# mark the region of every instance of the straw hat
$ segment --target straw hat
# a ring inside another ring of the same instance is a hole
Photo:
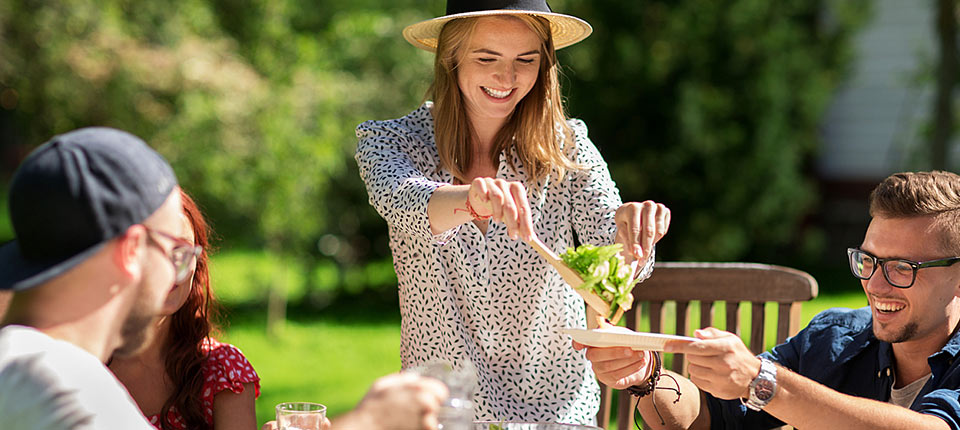
[[[545,0],[447,0],[446,15],[407,26],[403,31],[403,35],[406,40],[418,48],[432,52],[436,51],[439,35],[444,25],[454,19],[472,17],[504,15],[533,15],[544,18],[549,21],[556,50],[576,43],[588,37],[592,32],[592,27],[585,21],[576,17],[552,12]]]

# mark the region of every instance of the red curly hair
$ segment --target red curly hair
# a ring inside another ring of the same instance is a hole
[[[160,413],[162,430],[169,430],[174,427],[166,420],[171,407],[175,407],[183,417],[186,428],[195,429],[212,428],[205,420],[201,397],[204,380],[202,372],[202,364],[206,357],[203,349],[203,345],[215,329],[213,318],[217,311],[217,304],[212,294],[210,284],[208,251],[210,246],[211,231],[198,206],[188,194],[181,190],[181,197],[184,213],[192,225],[195,243],[203,248],[203,252],[197,257],[196,266],[188,298],[178,311],[172,315],[170,331],[165,346],[165,368],[175,387],[172,396],[165,401]]]

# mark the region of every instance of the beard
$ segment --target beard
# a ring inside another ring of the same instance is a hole
[[[874,334],[879,340],[893,344],[894,343],[900,343],[908,341],[915,337],[918,331],[918,325],[914,322],[909,322],[897,331],[890,333],[881,333],[875,324],[873,329]]]
[[[155,331],[156,322],[159,318],[155,308],[149,304],[149,294],[147,294],[147,287],[143,284],[139,285],[140,291],[130,312],[124,321],[121,327],[121,344],[114,352],[115,356],[126,357],[136,355],[144,349],[153,339]]]

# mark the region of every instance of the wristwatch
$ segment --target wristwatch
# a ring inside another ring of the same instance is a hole
[[[768,404],[775,395],[777,386],[776,381],[776,367],[772,361],[766,358],[760,357],[761,363],[760,372],[751,382],[749,386],[749,397],[745,402],[741,399],[742,404],[755,411],[760,411]]]

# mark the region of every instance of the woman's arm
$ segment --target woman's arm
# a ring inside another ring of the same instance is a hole
[[[429,202],[427,211],[433,233],[437,234],[472,220],[474,215],[467,206],[467,198],[476,215],[483,217],[490,216],[494,222],[504,222],[511,238],[516,239],[521,238],[527,241],[533,237],[532,217],[525,187],[522,183],[490,178],[475,178],[470,185],[446,186],[435,190]]]
[[[529,205],[523,183],[491,178],[477,178],[468,185],[451,185],[431,180],[417,168],[407,151],[417,152],[417,143],[398,131],[376,122],[366,122],[357,127],[359,142],[355,157],[371,203],[390,225],[408,235],[433,238],[473,219],[473,215],[467,207],[467,197],[477,216],[491,216],[494,221],[504,223],[512,237],[528,239],[533,231]]]
[[[426,150],[420,147],[425,144],[416,141],[395,126],[386,122],[368,121],[357,127],[357,136],[359,141],[355,158],[371,204],[392,229],[406,236],[442,241],[445,237],[437,237],[437,233],[442,233],[448,230],[439,230],[435,233],[428,216],[428,204],[437,189],[449,185],[428,178],[414,161],[414,156],[427,157]],[[430,166],[423,166],[424,170]]]
[[[255,402],[256,388],[254,383],[244,383],[244,390],[240,393],[236,393],[230,390],[225,390],[214,396],[213,410],[214,430],[252,429],[256,429],[257,423],[255,408]]]
[[[575,146],[571,154],[573,160],[585,169],[571,172],[572,217],[575,231],[582,242],[600,245],[614,241],[624,246],[624,255],[628,262],[637,259],[646,263],[645,272],[649,272],[654,246],[667,232],[670,222],[670,211],[666,206],[652,201],[623,203],[618,190],[600,153],[588,137],[586,125],[582,121],[576,120],[571,123],[575,136]]]

